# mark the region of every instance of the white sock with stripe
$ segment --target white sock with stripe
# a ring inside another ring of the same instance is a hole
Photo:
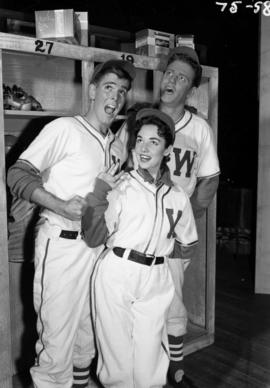
[[[90,375],[90,371],[89,366],[84,368],[79,368],[74,366],[73,369],[73,388],[84,388],[88,386],[89,379]]]

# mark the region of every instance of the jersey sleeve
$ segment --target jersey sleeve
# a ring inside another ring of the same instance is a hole
[[[212,201],[217,190],[219,182],[219,175],[198,179],[195,189],[190,199],[194,215],[196,219],[202,217],[205,211],[208,207]]]
[[[106,243],[109,236],[117,229],[119,209],[120,205],[119,196],[117,190],[111,190],[111,187],[104,181],[98,178],[97,177],[94,191],[88,194],[86,198],[88,204],[82,218],[82,228],[84,240],[86,241],[87,245],[94,248]]]
[[[207,177],[218,175],[220,172],[219,164],[213,132],[211,128],[204,119],[201,123],[203,128],[202,135],[200,142],[200,155],[198,169],[198,175],[197,173],[198,178],[202,178]]]
[[[9,187],[12,194],[18,198],[22,198],[28,201],[30,201],[32,193],[35,189],[42,186],[42,178],[38,170],[28,162],[19,159],[14,165],[9,168],[7,176],[7,183]]]
[[[83,237],[89,247],[96,247],[106,242],[108,231],[105,219],[105,212],[109,204],[107,198],[108,191],[111,190],[110,186],[105,182],[97,177],[95,186],[94,191],[90,193],[86,196],[87,206],[84,213],[82,217],[82,229]]]

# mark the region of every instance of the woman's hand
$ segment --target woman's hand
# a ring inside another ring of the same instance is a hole
[[[103,180],[104,181],[113,188],[114,188],[121,182],[124,172],[125,171],[120,171],[118,174],[117,172],[119,168],[119,162],[113,164],[108,168],[107,168],[102,172],[98,175],[98,178]]]

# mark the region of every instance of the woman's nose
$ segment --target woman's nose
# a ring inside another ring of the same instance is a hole
[[[145,142],[143,142],[141,146],[142,151],[147,151],[148,147],[147,148],[147,143]]]

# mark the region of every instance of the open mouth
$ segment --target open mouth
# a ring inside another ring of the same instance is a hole
[[[170,86],[166,86],[164,90],[164,92],[165,92],[169,94],[173,94],[174,92],[174,88]]]
[[[104,108],[105,112],[109,115],[114,115],[116,111],[116,106],[109,104],[104,106],[106,107]]]

